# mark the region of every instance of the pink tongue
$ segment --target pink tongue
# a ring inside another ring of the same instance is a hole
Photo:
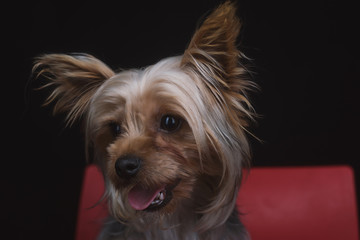
[[[137,185],[131,189],[128,195],[128,199],[131,206],[136,210],[143,210],[147,208],[154,200],[160,191],[164,190],[164,185],[160,188],[156,189],[145,189],[140,186],[141,185]]]

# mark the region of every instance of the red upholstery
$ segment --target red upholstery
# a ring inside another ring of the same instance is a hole
[[[354,175],[351,168],[344,166],[337,167],[312,167],[256,168],[252,169],[244,181],[237,203],[242,214],[241,218],[249,231],[253,240],[305,240],[318,240],[322,239],[331,240],[339,239],[358,240],[358,224],[354,180]],[[106,206],[101,205],[91,208],[101,197],[103,190],[103,181],[100,171],[94,166],[88,166],[85,172],[83,187],[80,202],[76,235],[76,240],[94,240],[101,227],[101,222],[106,216]]]
[[[308,167],[286,168],[257,168],[251,171],[242,188],[237,202],[240,210],[244,214],[241,218],[249,231],[253,240],[279,240],[283,239],[300,240],[341,240],[358,240],[358,225],[355,186],[354,185],[354,176],[351,168],[344,166],[338,167]]]
[[[94,165],[89,165],[86,169],[84,175],[82,191],[80,197],[80,202],[79,206],[77,223],[75,240],[95,240],[100,230],[102,225],[102,221],[106,218],[107,214],[107,208],[103,200],[102,204],[97,204],[101,198],[104,191],[104,182],[101,171]]]

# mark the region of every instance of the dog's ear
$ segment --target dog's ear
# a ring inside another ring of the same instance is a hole
[[[218,173],[208,173],[213,181],[214,197],[204,210],[198,227],[201,232],[224,224],[234,209],[237,193],[241,180],[241,167],[249,164],[250,152],[245,133],[249,120],[254,120],[254,114],[246,92],[257,86],[250,81],[248,71],[242,63],[245,58],[237,48],[237,39],[242,25],[236,13],[236,7],[233,2],[227,1],[214,10],[206,19],[194,35],[182,58],[181,67],[191,75],[199,84],[199,88],[203,97],[211,107],[212,111],[205,116],[209,120],[205,121],[209,142],[218,156],[218,160],[222,167],[211,170],[218,170]],[[213,176],[222,176],[220,180]],[[215,154],[211,157],[216,159]]]
[[[99,88],[104,81],[114,75],[113,71],[101,61],[90,55],[84,54],[71,55],[59,54],[49,54],[38,57],[36,60],[33,70],[36,79],[43,75],[49,82],[40,88],[45,88],[50,86],[54,87],[51,93],[46,100],[45,105],[55,102],[54,108],[53,110],[54,114],[61,112],[67,113],[66,121],[69,126],[76,120],[80,118],[86,110],[91,99],[96,90]]]
[[[240,20],[237,16],[235,3],[227,1],[214,10],[205,20],[199,29],[195,33],[190,43],[183,56],[182,63],[182,67],[188,67],[205,81],[208,88],[216,93],[225,89],[230,89],[237,92],[247,90],[248,81],[241,80],[241,76],[245,74],[245,69],[239,63],[241,55],[237,48],[236,44],[241,26]]]

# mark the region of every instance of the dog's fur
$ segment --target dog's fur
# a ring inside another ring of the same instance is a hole
[[[248,100],[247,93],[254,85],[248,80],[246,68],[241,64],[243,56],[236,47],[236,41],[241,25],[236,15],[236,9],[233,3],[227,1],[212,12],[195,33],[188,47],[182,56],[166,58],[156,64],[140,70],[129,70],[116,73],[103,63],[92,56],[84,54],[71,55],[57,54],[43,55],[37,59],[34,68],[35,77],[44,76],[50,81],[44,87],[52,86],[53,90],[45,104],[55,103],[54,113],[67,112],[67,124],[71,124],[80,119],[85,120],[87,155],[92,156],[103,172],[106,184],[105,197],[108,201],[111,218],[105,225],[98,239],[248,239],[247,232],[239,221],[236,209],[236,200],[241,180],[242,167],[249,164],[250,152],[246,136],[248,123],[254,116],[251,105]],[[172,197],[165,205],[152,211],[135,209],[130,203],[130,193],[136,189],[153,191],[165,185],[167,195]],[[123,158],[135,158],[139,160],[138,170],[135,175],[125,177],[118,172],[115,166]],[[167,125],[166,120],[173,121],[174,126]]]

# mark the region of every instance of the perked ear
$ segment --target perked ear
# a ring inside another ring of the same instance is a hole
[[[247,91],[256,88],[255,84],[248,80],[248,72],[241,62],[244,57],[237,48],[236,44],[241,26],[240,21],[237,16],[235,3],[226,1],[211,13],[195,33],[182,58],[181,67],[197,81],[205,100],[210,104],[214,114],[205,114],[210,120],[206,122],[207,136],[210,136],[209,143],[213,145],[219,157],[219,161],[222,165],[217,174],[222,180],[213,177],[214,197],[205,209],[198,225],[199,231],[206,231],[217,227],[225,223],[234,210],[237,193],[241,180],[241,167],[249,165],[250,152],[245,133],[249,122],[254,119],[255,115],[252,107],[247,97]]]
[[[182,66],[188,67],[206,81],[206,84],[209,89],[217,92],[222,89],[230,89],[235,92],[243,92],[249,88],[249,82],[242,78],[246,71],[239,63],[241,55],[236,46],[236,42],[241,28],[241,24],[236,14],[236,4],[230,1],[226,1],[211,13],[201,26],[195,33],[189,45],[184,54],[182,61]]]
[[[43,76],[50,81],[40,88],[42,89],[53,85],[55,88],[46,100],[44,106],[56,101],[56,103],[53,110],[54,114],[61,112],[66,112],[67,114],[66,120],[67,125],[71,125],[85,113],[92,97],[95,92],[101,85],[104,81],[114,75],[113,71],[101,61],[90,55],[84,54],[71,55],[59,54],[49,54],[38,57],[33,68],[33,72],[36,78]]]

